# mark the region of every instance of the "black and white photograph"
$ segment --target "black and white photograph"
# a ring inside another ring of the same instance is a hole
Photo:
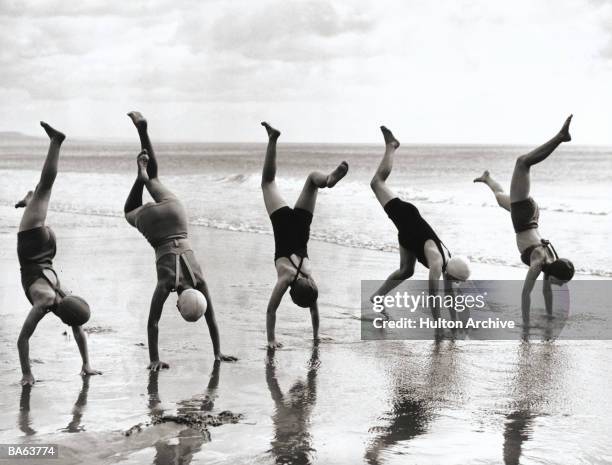
[[[612,1],[608,0],[348,0],[134,0],[130,1],[0,0],[0,464],[177,465],[553,465],[612,464],[612,247]]]

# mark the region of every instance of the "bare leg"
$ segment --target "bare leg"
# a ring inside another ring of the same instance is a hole
[[[485,171],[480,177],[474,179],[475,184],[479,182],[486,184],[491,190],[493,192],[500,207],[510,211],[511,205],[510,196],[505,193],[501,185],[495,180],[491,177],[489,171]]]
[[[571,140],[569,131],[572,115],[569,115],[559,133],[550,140],[527,154],[521,156],[517,159],[511,182],[510,195],[511,201],[515,202],[528,199],[530,191],[530,167],[546,159],[562,142],[567,142]]]
[[[315,208],[318,190],[321,188],[332,188],[348,173],[348,164],[346,161],[342,161],[331,173],[327,174],[319,172],[314,172],[310,173],[306,180],[305,184],[299,197],[296,202],[295,207],[304,209],[313,213]]]
[[[375,293],[370,298],[371,302],[375,296],[383,296],[395,288],[405,280],[413,276],[416,262],[416,256],[401,245],[399,246],[400,254],[400,267],[389,275],[385,281]]]
[[[171,198],[175,198],[174,194],[161,183],[158,178],[158,164],[148,133],[148,124],[146,119],[138,112],[131,112],[127,114],[131,119],[137,129],[141,143],[142,153],[148,154],[148,161],[146,167],[148,179],[145,183],[146,188],[155,201],[158,202]]]
[[[276,152],[277,140],[281,133],[266,122],[260,124],[265,127],[268,135],[268,143],[262,173],[261,186],[264,198],[264,201],[268,215],[270,215],[278,209],[287,205],[281,195],[275,182],[276,170]]]
[[[42,226],[45,222],[52,188],[57,175],[58,169],[60,149],[61,145],[65,138],[64,134],[56,130],[46,123],[42,121],[40,124],[46,132],[50,139],[50,143],[48,153],[44,163],[39,182],[35,190],[31,196],[27,195],[16,207],[26,207],[20,224],[19,230],[22,231]]]
[[[386,185],[386,181],[390,174],[393,166],[393,159],[395,152],[400,145],[399,141],[394,137],[391,131],[384,126],[381,126],[381,130],[383,134],[385,142],[385,152],[381,161],[372,179],[370,184],[380,204],[384,207],[388,201],[396,197],[392,190]]]
[[[134,210],[142,205],[142,198],[145,185],[149,180],[147,168],[148,168],[149,159],[146,151],[143,151],[138,155],[137,160],[138,170],[137,177],[125,203],[124,210],[126,214]]]

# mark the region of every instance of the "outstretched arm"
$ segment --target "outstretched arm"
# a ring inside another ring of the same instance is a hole
[[[46,307],[43,305],[35,305],[28,314],[20,332],[18,339],[18,349],[22,373],[21,385],[33,385],[35,381],[31,371],[29,355],[29,340],[41,319],[46,315]]]
[[[103,372],[96,370],[92,369],[89,363],[87,340],[86,335],[82,327],[83,326],[73,326],[72,329],[75,340],[78,346],[79,350],[82,360],[82,364],[81,375],[101,375]]]
[[[164,285],[158,284],[155,290],[152,298],[149,317],[147,326],[150,363],[147,368],[154,371],[157,371],[164,368],[169,368],[168,364],[159,360],[158,345],[158,324],[162,314],[163,306],[169,295],[169,291]]]
[[[205,282],[198,283],[197,289],[205,296],[207,303],[207,309],[205,313],[205,318],[209,331],[213,348],[214,356],[216,361],[236,361],[237,357],[222,354],[220,348],[220,339],[219,332],[214,313],[214,309],[208,288]]]
[[[428,260],[429,268],[429,295],[438,295],[439,289],[439,280],[442,273],[442,261],[436,261]],[[432,314],[433,318],[437,320],[440,316],[440,310],[435,303],[436,302],[434,299],[434,305],[432,308]]]
[[[273,348],[280,347],[283,345],[276,341],[275,334],[276,312],[281,302],[282,298],[289,286],[289,282],[285,279],[278,279],[271,294],[268,305],[266,319],[267,335],[268,347]]]
[[[315,341],[319,341],[319,315],[318,304],[316,301],[311,305],[310,309],[311,319],[313,331],[313,340]]]
[[[530,318],[531,295],[537,279],[542,269],[541,262],[532,260],[532,262],[525,279],[522,291],[522,302],[521,300],[522,317],[524,325],[528,325]]]
[[[553,310],[553,295],[551,282],[549,277],[545,273],[543,283],[543,293],[545,305],[546,312],[548,316],[552,316]]]

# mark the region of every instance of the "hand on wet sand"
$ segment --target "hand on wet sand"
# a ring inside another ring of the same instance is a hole
[[[219,354],[215,356],[215,361],[231,362],[235,362],[238,361],[238,358],[231,355]]]
[[[159,371],[162,369],[168,369],[170,365],[166,363],[161,361],[153,361],[148,365],[147,369],[151,370],[152,371]]]
[[[31,373],[29,374],[25,374],[23,375],[21,380],[20,383],[22,386],[33,386],[35,383],[35,379]]]
[[[274,340],[275,341],[268,341],[267,346],[267,348],[272,349],[282,348],[283,346],[283,344]]]
[[[102,372],[98,370],[93,369],[88,365],[83,365],[80,374],[82,376],[98,375],[102,375]]]

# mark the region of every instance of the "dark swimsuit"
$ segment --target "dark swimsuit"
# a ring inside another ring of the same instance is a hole
[[[169,268],[174,270],[175,276],[173,291],[177,291],[181,289],[182,276],[187,275],[195,289],[199,282],[204,282],[201,269],[196,259],[188,238],[187,215],[179,199],[171,198],[139,207],[133,224],[146,238],[155,250],[158,279],[161,275],[160,268]]]
[[[539,207],[532,197],[523,200],[511,203],[511,217],[514,229],[516,234],[532,229],[537,229],[539,225]],[[544,247],[550,250],[554,257],[558,258],[556,251],[550,242],[545,239],[541,239],[541,243],[532,245],[525,249],[521,254],[521,261],[528,266],[530,266],[532,251],[539,247]]]
[[[52,261],[56,254],[56,239],[52,229],[47,226],[42,226],[31,229],[18,232],[17,239],[17,252],[21,270],[21,283],[27,298],[33,304],[29,289],[34,282],[41,278],[45,279],[57,293],[63,294],[60,288],[59,281],[57,274],[53,268]],[[53,284],[45,274],[43,270],[48,270],[55,274],[57,280],[57,284]]]
[[[533,198],[529,197],[529,198],[519,201],[511,203],[511,217],[516,234],[531,229],[538,229],[539,213],[539,207]]]
[[[300,208],[291,208],[287,206],[283,206],[273,212],[270,216],[274,234],[275,244],[275,261],[282,257],[290,258],[293,253],[302,258],[308,258],[307,246],[310,234],[310,227],[313,217],[312,213],[307,210]]]
[[[442,248],[443,244],[435,232],[422,216],[416,206],[408,202],[403,201],[396,197],[392,199],[385,204],[384,209],[388,216],[396,226],[398,230],[398,238],[400,245],[414,254],[420,263],[429,268],[424,252],[424,247],[427,240],[433,240],[437,247],[443,259],[443,271],[446,271],[447,260],[444,252]]]

